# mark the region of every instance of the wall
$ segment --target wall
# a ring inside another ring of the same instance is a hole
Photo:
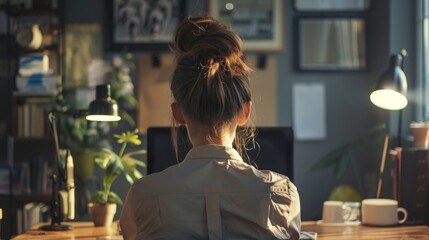
[[[295,47],[293,27],[293,17],[298,14],[293,10],[293,0],[284,0],[284,30],[285,44],[284,51],[268,55],[277,59],[278,69],[278,110],[278,124],[284,126],[292,126],[292,94],[291,90],[294,83],[301,83],[320,82],[325,84],[326,94],[327,137],[321,141],[296,141],[295,146],[295,182],[301,194],[302,212],[302,220],[320,219],[322,202],[327,199],[329,193],[338,182],[333,178],[332,169],[320,170],[310,174],[309,169],[318,159],[332,149],[344,143],[355,139],[361,133],[377,123],[386,122],[390,115],[385,111],[374,107],[369,100],[369,95],[378,78],[388,65],[389,55],[398,51],[403,42],[409,42],[409,37],[396,38],[400,33],[396,32],[396,28],[390,26],[391,17],[389,11],[403,10],[401,19],[409,19],[413,16],[409,1],[395,1],[383,0],[371,1],[371,7],[367,14],[367,24],[368,70],[361,72],[346,72],[316,73],[296,72],[293,67],[294,59],[293,53]],[[101,22],[103,17],[104,9],[102,0],[90,1],[76,0],[66,2],[66,22],[70,23],[95,22]],[[189,9],[198,10],[204,5],[203,1],[190,1]],[[121,195],[125,197],[126,188],[117,186],[128,183],[122,182],[116,184],[114,191],[118,190]],[[403,27],[411,26],[405,22]],[[405,35],[412,36],[412,32]],[[407,48],[411,45],[405,44]]]

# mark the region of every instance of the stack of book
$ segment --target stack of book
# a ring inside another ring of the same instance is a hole
[[[34,225],[43,222],[48,222],[49,220],[49,206],[44,203],[29,202],[25,204],[22,208],[18,208],[16,213],[17,229],[18,234],[23,232],[30,228]]]
[[[42,54],[33,54],[20,57],[19,62],[19,74],[16,78],[16,85],[17,91],[14,95],[52,95],[56,94],[57,90],[57,85],[61,80],[60,76],[54,75],[52,70],[49,66],[49,56]]]
[[[26,98],[25,103],[21,104],[17,106],[17,137],[43,137],[49,135],[49,124],[47,120],[48,109],[51,107],[52,98],[28,97],[30,98]]]

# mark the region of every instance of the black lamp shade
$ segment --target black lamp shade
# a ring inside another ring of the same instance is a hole
[[[111,99],[110,92],[110,85],[97,85],[96,88],[96,99],[90,103],[88,115],[86,117],[87,120],[94,121],[118,121],[121,119],[118,113],[118,106],[115,100]]]
[[[381,108],[391,110],[398,110],[402,109],[406,107],[408,103],[406,96],[407,92],[407,79],[405,74],[403,70],[403,62],[406,52],[391,56],[390,61],[389,69],[383,73],[379,80],[375,89],[370,95],[370,99],[373,104]]]

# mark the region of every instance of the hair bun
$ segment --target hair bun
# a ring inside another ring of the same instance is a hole
[[[174,44],[172,48],[176,55],[177,60],[180,64],[183,61],[192,61],[195,65],[199,65],[210,69],[209,74],[214,71],[215,73],[221,65],[231,72],[235,69],[245,70],[243,71],[247,72],[251,69],[246,65],[242,59],[242,41],[238,35],[228,28],[214,19],[209,17],[188,17],[178,25],[174,39]]]

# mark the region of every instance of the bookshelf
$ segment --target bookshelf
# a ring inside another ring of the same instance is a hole
[[[48,114],[54,107],[56,101],[60,95],[64,76],[64,38],[63,34],[64,26],[64,0],[45,1],[31,0],[22,2],[18,1],[7,1],[0,10],[6,15],[6,32],[0,33],[0,37],[5,44],[5,50],[0,55],[0,66],[3,70],[0,77],[3,82],[4,102],[8,105],[1,108],[6,112],[7,119],[0,119],[7,122],[6,126],[7,138],[2,135],[2,145],[6,146],[0,159],[0,169],[9,168],[9,191],[0,191],[0,208],[4,209],[3,225],[0,239],[7,239],[25,229],[30,224],[40,220],[39,211],[47,212],[45,204],[51,201],[50,179],[52,162],[55,158],[55,146],[49,129]]]

